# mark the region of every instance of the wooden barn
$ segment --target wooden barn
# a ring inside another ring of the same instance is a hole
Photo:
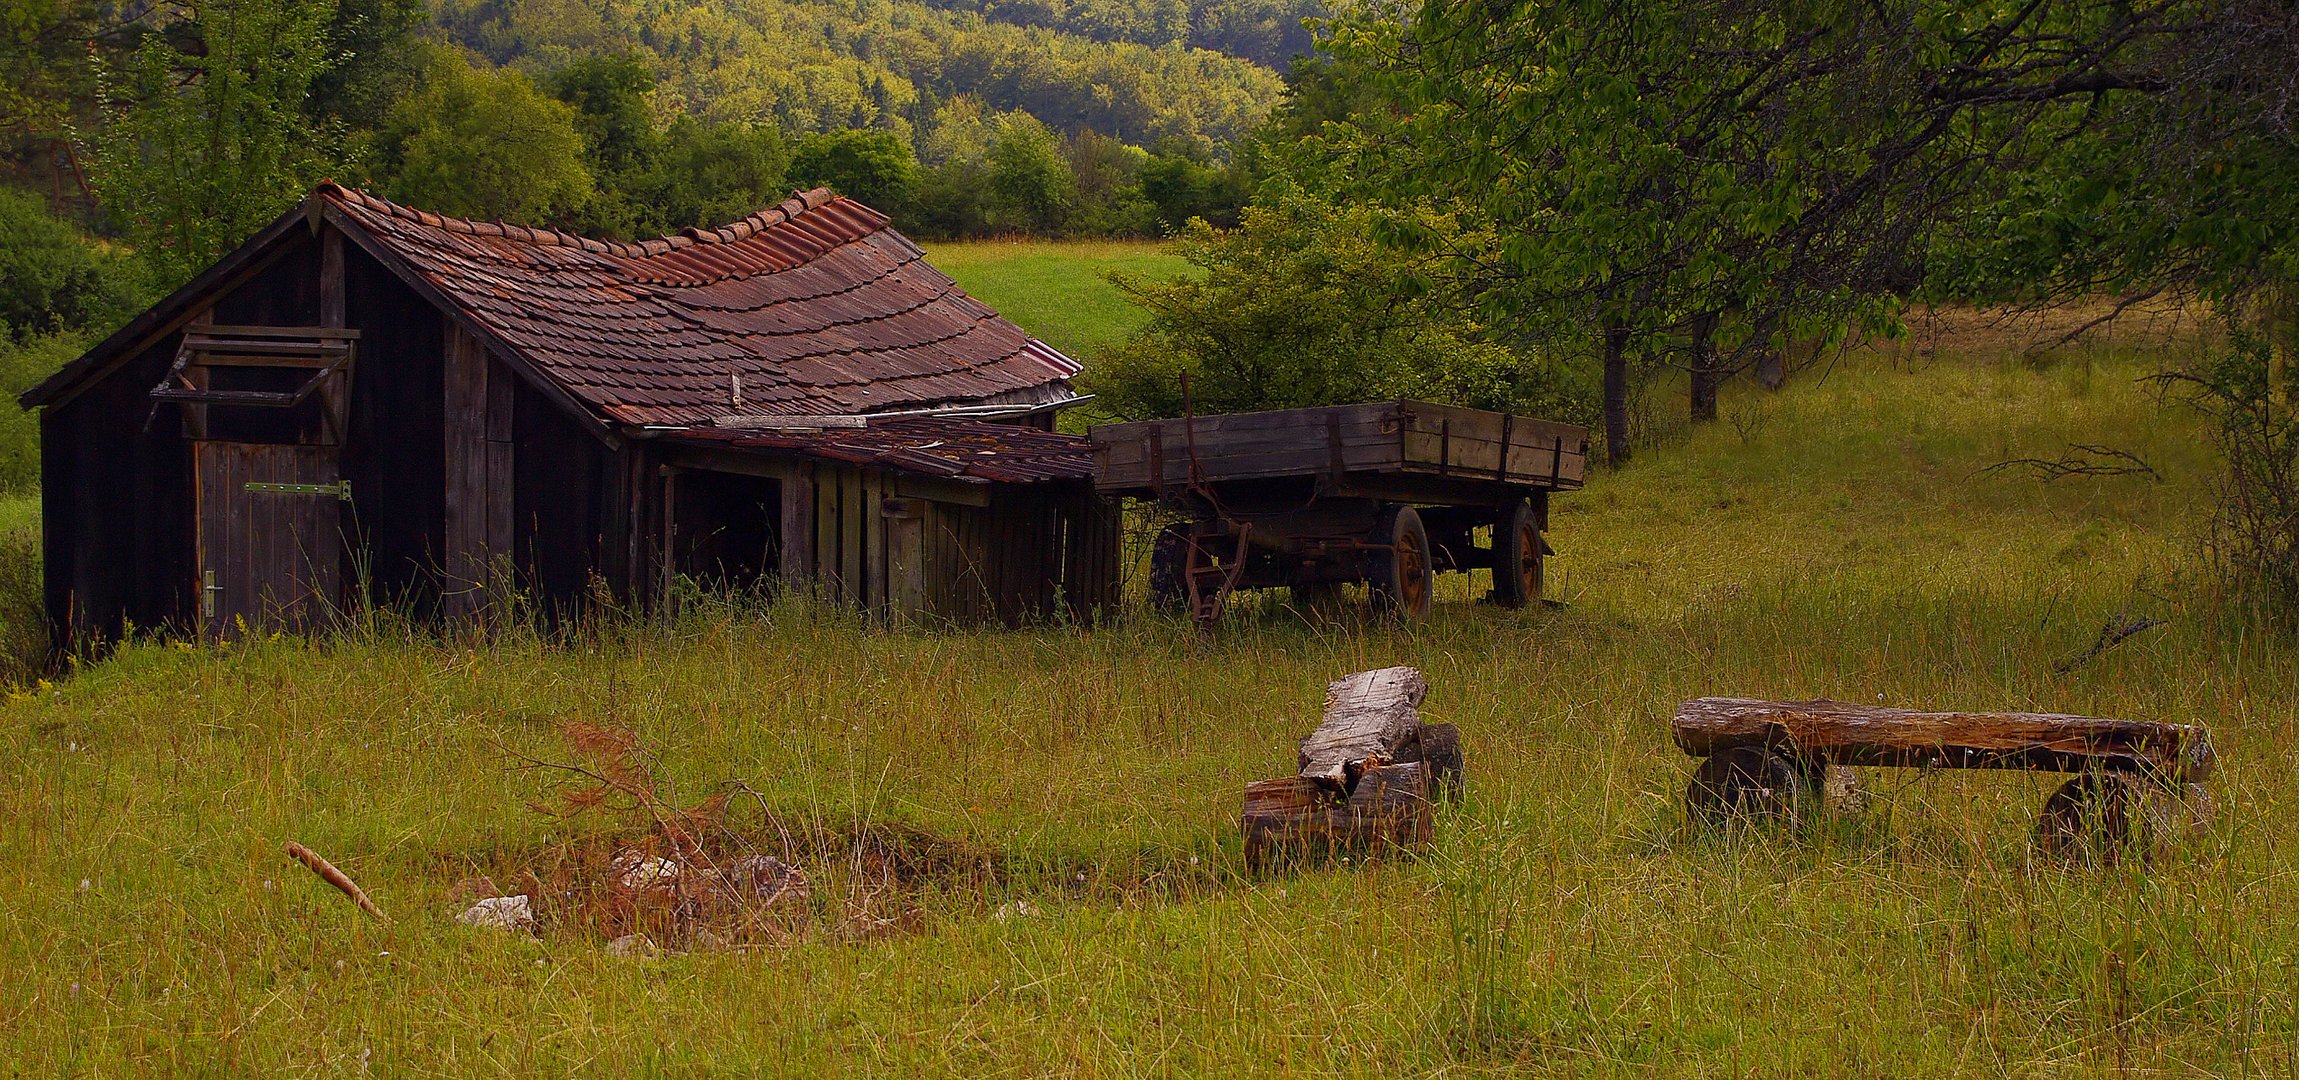
[[[1074,401],[1075,364],[961,291],[875,210],[817,189],[724,227],[631,244],[440,216],[326,184],[294,210],[21,399],[42,412],[46,606],[62,642],[110,639],[130,627],[230,633],[240,626],[313,627],[364,602],[444,619],[519,608],[563,617],[599,600],[649,608],[683,576],[717,587],[803,587],[875,613],[1005,622],[1091,614],[1115,596],[1117,511],[1094,492],[1086,440],[1050,431],[1053,412]]]

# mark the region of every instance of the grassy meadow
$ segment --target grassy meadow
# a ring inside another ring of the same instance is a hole
[[[1188,264],[1163,243],[1139,241],[1084,241],[988,240],[932,244],[927,257],[971,294],[1066,353],[1083,361],[1133,335],[1148,317],[1102,274],[1113,272],[1165,279],[1186,271]]]
[[[13,695],[0,713],[0,1057],[14,1074],[1182,1076],[1257,1075],[1865,1076],[2147,1074],[2287,1075],[2299,1068],[2299,780],[2299,656],[2216,606],[2195,554],[2210,461],[2194,419],[2141,382],[2182,345],[2073,350],[2031,363],[1981,341],[1952,351],[1866,350],[1773,394],[1734,386],[1719,424],[1657,437],[1638,461],[1557,502],[1551,607],[1513,613],[1475,604],[1459,578],[1426,626],[1304,621],[1276,604],[1247,605],[1212,644],[1158,617],[1014,633],[878,631],[803,603],[692,605],[672,626],[600,626],[559,643],[520,633],[438,642],[380,620],[324,642],[146,643]],[[2050,776],[1868,771],[1869,807],[1798,831],[1693,829],[1678,804],[1690,766],[1665,733],[1673,702],[1705,693],[2065,711],[2210,723],[2222,753],[2215,827],[2149,867],[2081,868],[2038,860],[2027,843]],[[1242,784],[1288,771],[1330,677],[1391,662],[1427,670],[1430,718],[1461,725],[1470,776],[1467,802],[1442,812],[1430,851],[1256,876],[1243,871],[1235,817]],[[665,806],[734,791],[726,820],[815,879],[802,911],[734,948],[614,956],[574,877],[651,827],[631,812],[560,813],[585,725],[625,730]],[[453,883],[476,872],[533,884],[544,929],[534,937],[456,925]],[[2043,480],[1988,465],[2082,442],[2130,450],[2163,476]],[[280,852],[291,838],[335,859],[392,918],[371,920]],[[2168,623],[2059,673],[2119,613]],[[966,280],[968,249],[935,257]]]

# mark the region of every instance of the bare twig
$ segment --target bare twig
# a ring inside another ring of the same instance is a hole
[[[2141,616],[2133,616],[2120,612],[2106,621],[2092,645],[2082,652],[2055,664],[2054,671],[2060,674],[2067,674],[2085,665],[2103,653],[2130,638],[2149,629],[2164,625],[2162,620]]]
[[[324,881],[346,894],[359,908],[379,920],[389,922],[387,918],[361,888],[328,860],[295,841],[288,841],[284,848],[286,853],[305,865]]]
[[[2002,461],[1979,470],[1974,476],[1987,475],[2013,468],[2025,467],[2042,480],[2051,481],[2073,476],[2101,477],[2106,476],[2144,475],[2159,483],[2164,480],[2160,473],[2134,454],[2104,446],[2081,444],[2069,444],[2070,453],[2057,459],[2021,458]]]
[[[2131,307],[2154,298],[2165,291],[2165,287],[2158,286],[2119,298],[2108,312],[2089,320],[2059,336],[2056,340],[2031,344],[2023,353],[2023,358],[2032,360],[2049,351],[2072,343],[2093,329],[2116,319]]]

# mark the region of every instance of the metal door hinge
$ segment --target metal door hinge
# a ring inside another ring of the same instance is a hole
[[[352,495],[349,482],[345,480],[326,484],[272,482],[247,482],[244,486],[245,491],[257,493],[315,495],[333,496],[345,501],[351,501]]]

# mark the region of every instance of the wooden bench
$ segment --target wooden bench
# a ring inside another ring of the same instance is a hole
[[[1705,759],[1687,787],[1686,804],[1695,819],[1795,815],[1816,804],[1829,767],[1880,766],[2019,769],[2076,773],[2047,800],[2037,831],[2038,845],[2056,853],[2119,850],[2150,825],[2165,824],[2176,809],[2200,824],[2210,807],[2202,787],[2217,762],[2209,733],[2201,727],[2059,714],[1987,712],[1930,712],[1829,701],[1788,702],[1712,697],[1682,702],[1672,722],[1673,741],[1688,754]]]

